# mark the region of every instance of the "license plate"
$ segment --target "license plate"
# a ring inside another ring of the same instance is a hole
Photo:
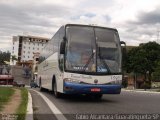
[[[99,88],[93,88],[92,87],[91,92],[100,92],[102,90]]]

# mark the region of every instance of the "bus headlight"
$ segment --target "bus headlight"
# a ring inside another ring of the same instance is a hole
[[[80,83],[82,81],[78,80],[69,78],[65,78],[64,81],[67,82],[76,83]]]
[[[122,80],[116,80],[116,84],[122,85],[120,84],[122,84]]]
[[[112,81],[109,83],[113,84],[120,85],[122,84],[122,80],[117,80],[116,81]]]

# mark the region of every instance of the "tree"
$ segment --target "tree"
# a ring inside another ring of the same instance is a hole
[[[145,57],[147,66],[145,67],[147,67],[145,73],[146,75],[148,71],[149,77],[149,81],[151,78],[151,74],[154,72],[157,65],[157,61],[160,60],[160,45],[155,42],[148,42],[150,43],[143,44],[139,47],[143,47],[141,48],[146,52]]]
[[[5,61],[10,61],[10,52],[8,51],[6,52],[0,52],[0,62],[1,66],[2,64],[6,64]]]
[[[125,46],[123,47],[122,48],[122,68],[123,74],[125,72],[127,68],[126,65],[128,60],[127,55],[127,51]]]
[[[160,59],[160,45],[155,42],[151,42],[143,44],[142,45],[141,43],[139,47],[133,48],[133,49],[129,51],[128,56],[126,67],[127,67],[127,71],[136,73],[140,73],[144,75],[145,76],[145,80],[148,80],[150,84],[151,82],[151,75],[155,70],[157,64],[156,61]]]
[[[156,69],[155,67],[153,74],[152,73],[152,77],[154,81],[159,81],[160,83],[160,59],[157,63]]]

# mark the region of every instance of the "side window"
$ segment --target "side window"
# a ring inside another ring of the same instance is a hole
[[[65,31],[64,26],[62,26],[59,32],[59,37],[58,46],[58,50],[60,50],[60,45],[65,35]]]
[[[62,41],[64,36],[65,36],[65,31],[64,26],[62,26],[59,31],[59,35],[58,38],[59,36],[58,45],[58,52],[59,50],[58,54],[59,62],[59,67],[61,71],[63,71],[64,61],[64,55],[60,54],[60,45]]]
[[[54,53],[57,52],[58,52],[58,45],[59,37],[59,33],[58,31],[54,37],[54,42],[53,47],[54,51],[53,49]]]
[[[61,71],[63,71],[64,61],[64,55],[61,54],[59,57],[59,61],[58,59],[59,63],[59,67]]]

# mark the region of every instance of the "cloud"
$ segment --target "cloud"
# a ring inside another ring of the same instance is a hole
[[[38,5],[22,6],[16,7],[18,6],[13,6],[4,4],[0,4],[0,15],[1,17],[0,21],[2,24],[7,26],[11,24],[18,24],[19,26],[22,25],[32,25],[43,26],[48,27],[55,24],[50,21],[50,18],[59,17],[65,17],[68,13],[69,15],[69,10],[66,8],[55,5]]]
[[[21,3],[17,4],[13,4],[6,2],[1,1],[3,2],[1,3],[0,4],[0,44],[3,46],[5,42],[3,42],[7,40],[11,43],[13,34],[14,35],[17,35],[25,33],[27,33],[27,32],[32,34],[41,36],[46,35],[44,36],[50,37],[54,34],[55,30],[55,27],[59,26],[57,24],[56,17],[61,18],[61,17],[65,18],[70,11],[68,7],[58,5],[54,4],[56,5],[44,4],[46,5],[40,4],[34,4],[26,3],[28,4]],[[4,39],[3,35],[8,35],[8,39]],[[9,43],[8,45],[7,49],[9,47]],[[5,46],[6,48],[6,43]]]
[[[159,13],[160,9],[158,6],[155,10],[148,12],[141,11],[137,16],[137,21],[130,21],[131,24],[137,24],[142,25],[146,24],[147,25],[153,25],[160,24],[160,11]]]
[[[146,42],[152,40],[152,41],[156,39],[156,33],[160,26],[160,10],[159,6],[160,4],[159,0],[149,1],[151,0],[130,0],[126,1],[122,0],[69,0],[33,0],[1,0],[0,3],[0,44],[3,48],[7,50],[10,46],[12,40],[12,36],[25,34],[41,36],[51,38],[61,25],[68,23],[85,24],[94,24],[102,26],[117,28],[119,32],[121,39],[122,40],[126,41],[128,45],[137,45],[142,42]]]
[[[156,6],[153,10],[149,11],[139,11],[135,17],[136,19],[129,20],[124,22],[119,25],[119,28],[123,28],[120,31],[122,39],[128,43],[126,44],[133,45],[138,45],[140,43],[145,43],[149,41],[154,41],[158,42],[157,39],[157,31],[160,30],[160,10],[159,6]],[[133,42],[134,41],[136,42]]]
[[[11,46],[12,38],[12,36],[17,35],[21,35],[25,33],[29,33],[31,35],[43,36],[46,37],[51,38],[55,31],[55,29],[58,25],[57,24],[57,20],[56,22],[55,17],[59,17],[59,18],[63,16],[64,18],[68,13],[69,15],[69,10],[67,7],[55,5],[45,4],[46,5],[40,4],[41,5],[33,4],[24,4],[26,5],[20,4],[14,4],[8,3],[4,2],[6,3],[0,3],[0,43],[1,47],[0,50],[10,50]]]
[[[142,14],[139,19],[139,23],[144,24],[160,24],[160,11],[159,13],[160,9],[155,10],[157,11],[153,11],[149,13],[142,13]]]

